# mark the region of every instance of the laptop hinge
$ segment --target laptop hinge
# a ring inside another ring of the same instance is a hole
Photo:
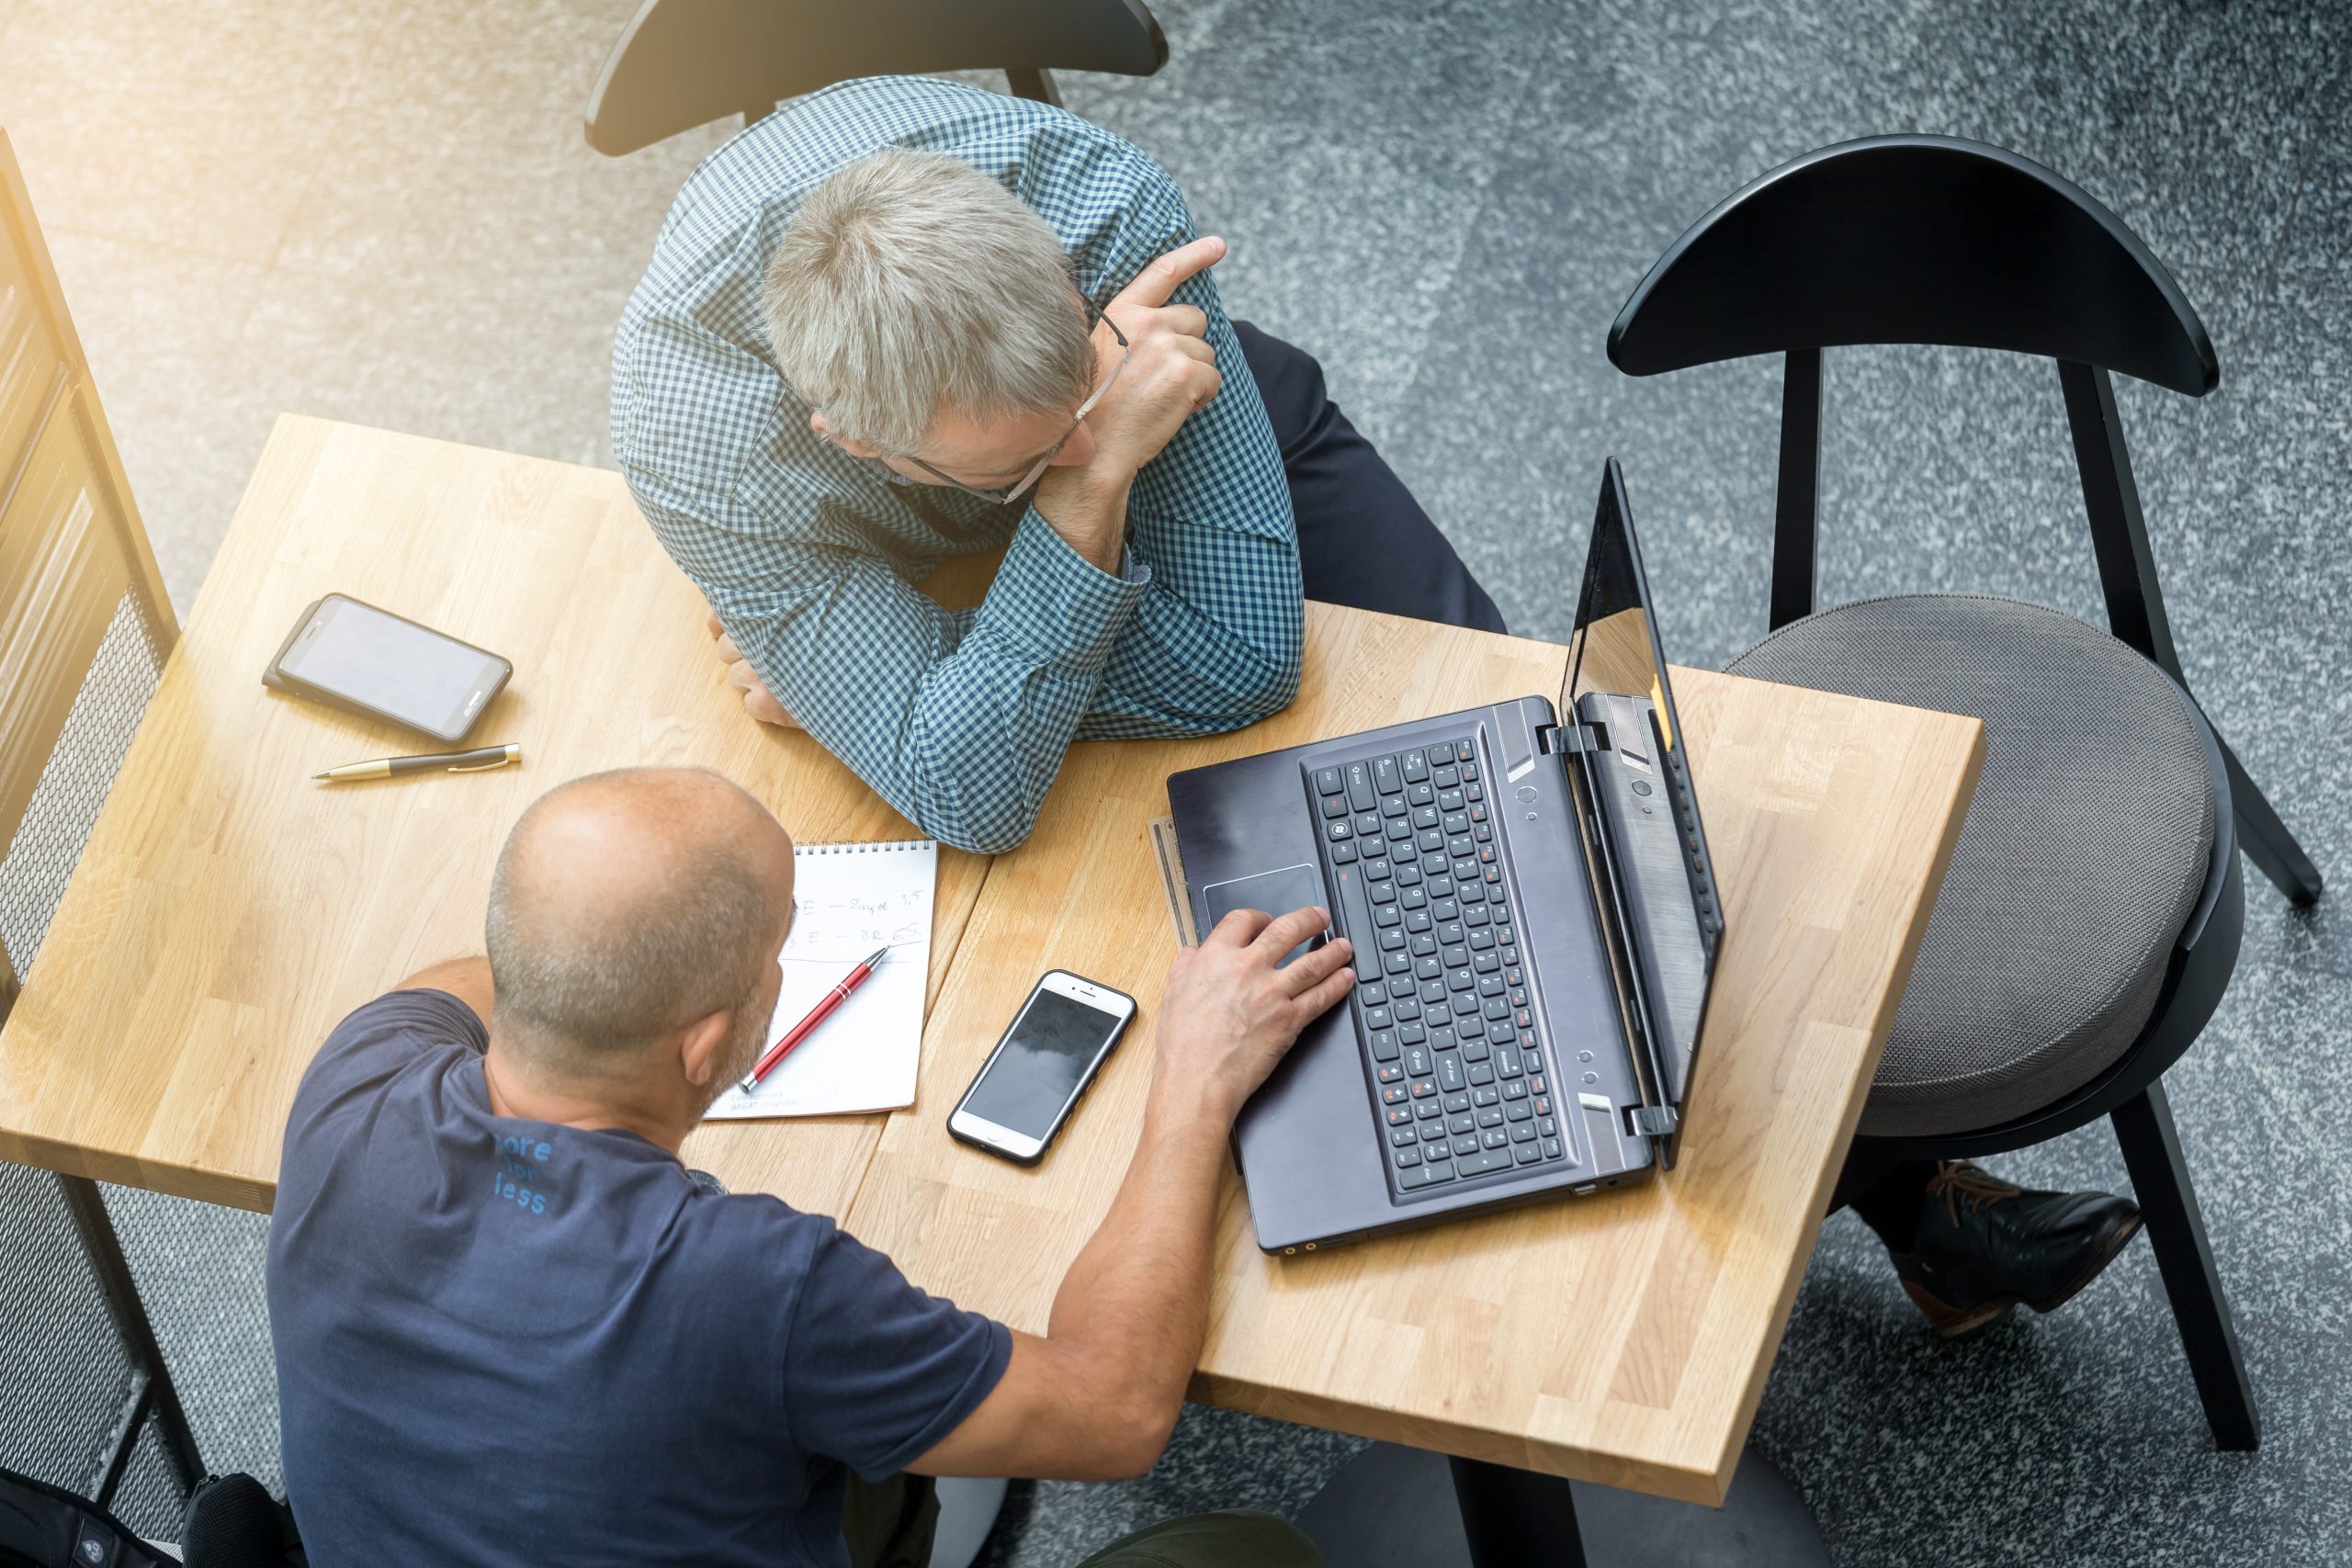
[[[1602,749],[1590,726],[1579,721],[1572,721],[1566,724],[1537,726],[1533,733],[1538,752],[1546,756],[1592,751]]]
[[[1630,1108],[1627,1120],[1635,1133],[1654,1138],[1670,1137],[1679,1127],[1679,1112],[1670,1106],[1645,1106]]]

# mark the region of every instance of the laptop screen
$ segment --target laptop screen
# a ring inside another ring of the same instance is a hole
[[[1606,465],[1573,635],[1573,667],[1568,695],[1572,707],[1589,693],[1649,698],[1656,711],[1660,739],[1672,754],[1680,747],[1679,729],[1638,548],[1629,526],[1621,469],[1613,457]],[[1645,737],[1613,738],[1640,752],[1648,749]]]

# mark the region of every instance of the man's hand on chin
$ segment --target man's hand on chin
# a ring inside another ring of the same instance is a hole
[[[761,722],[794,728],[800,728],[791,715],[778,703],[732,642],[715,612],[707,613],[707,629],[714,640],[715,650],[724,665],[727,682],[741,693],[746,712]]]
[[[1223,239],[1207,235],[1159,258],[1112,301],[1104,312],[1128,338],[1127,365],[1087,421],[1093,441],[1090,458],[1050,468],[1035,487],[1035,504],[1039,515],[1087,559],[1105,572],[1116,573],[1125,539],[1128,490],[1137,471],[1158,455],[1188,417],[1216,397],[1223,383],[1205,337],[1207,319],[1200,308],[1169,302],[1175,288],[1225,256]],[[1098,348],[1107,373],[1117,354],[1108,332],[1098,329]]]

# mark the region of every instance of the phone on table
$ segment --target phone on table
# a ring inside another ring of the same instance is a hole
[[[949,1131],[958,1140],[1024,1165],[1034,1165],[1042,1157],[1136,1012],[1133,998],[1066,971],[1053,970],[1042,976],[949,1118]]]
[[[460,740],[513,673],[510,660],[341,593],[330,593],[309,607],[264,674],[264,682],[359,715],[387,721],[449,743]]]

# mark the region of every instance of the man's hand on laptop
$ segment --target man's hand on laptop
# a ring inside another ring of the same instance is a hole
[[[1347,996],[1354,981],[1350,943],[1340,937],[1278,968],[1285,953],[1329,927],[1329,911],[1310,907],[1275,918],[1254,910],[1235,910],[1217,924],[1197,947],[1181,952],[1171,967],[1162,998],[1153,1106],[1197,1105],[1227,1124],[1296,1040],[1301,1029]]]
[[[1189,416],[1217,395],[1223,381],[1205,337],[1206,317],[1198,307],[1169,301],[1176,288],[1224,257],[1227,248],[1220,237],[1204,235],[1155,260],[1104,309],[1129,342],[1126,366],[1085,422],[1093,447],[1085,460],[1051,467],[1037,483],[1035,501],[1039,513],[1082,555],[1107,570],[1114,570],[1125,528],[1128,489],[1138,469],[1155,458]],[[1107,328],[1096,329],[1102,376],[1109,376],[1122,351]]]
[[[714,640],[715,650],[724,665],[727,682],[741,693],[743,705],[755,720],[789,728],[799,728],[796,720],[774,697],[727,634],[715,610],[707,614],[707,629]]]

